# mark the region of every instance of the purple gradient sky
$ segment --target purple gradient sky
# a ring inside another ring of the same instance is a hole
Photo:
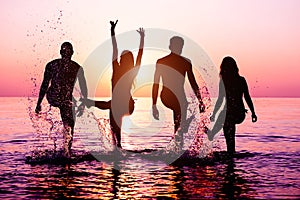
[[[88,55],[100,44],[109,38],[109,20],[120,19],[117,29],[119,33],[136,29],[137,27],[169,29],[187,36],[204,48],[216,66],[220,65],[222,58],[227,55],[231,55],[236,58],[240,69],[240,74],[247,78],[252,96],[263,97],[300,97],[299,65],[300,61],[300,26],[299,22],[300,16],[300,0],[288,0],[284,1],[278,0],[245,0],[203,1],[199,0],[189,1],[154,0],[150,1],[100,1],[96,0],[74,1],[2,0],[0,16],[1,24],[0,52],[1,64],[0,96],[27,96],[32,94],[34,85],[31,78],[36,78],[36,82],[39,88],[45,64],[49,61],[59,56],[59,46],[64,40],[72,41],[75,49],[74,58],[79,64],[83,64]]]

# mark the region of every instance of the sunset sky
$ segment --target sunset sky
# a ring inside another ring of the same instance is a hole
[[[143,1],[139,0],[117,1],[88,0],[84,1],[74,0],[65,1],[13,0],[0,0],[1,7],[0,18],[1,22],[0,53],[1,65],[0,96],[28,96],[36,93],[40,85],[45,65],[49,61],[59,56],[60,44],[65,41],[71,41],[74,47],[75,53],[73,59],[82,65],[88,57],[97,47],[110,38],[110,26],[109,21],[119,19],[116,31],[120,33],[134,30],[141,26],[146,29],[146,41],[147,39],[147,29],[154,28],[172,30],[188,37],[204,49],[216,67],[220,65],[222,58],[227,55],[233,56],[236,60],[240,69],[240,74],[247,79],[251,95],[255,97],[300,97],[300,82],[299,78],[300,70],[300,1],[296,0],[247,0],[243,1],[237,0],[216,1],[212,0],[207,1],[197,0],[186,1],[164,0]]]

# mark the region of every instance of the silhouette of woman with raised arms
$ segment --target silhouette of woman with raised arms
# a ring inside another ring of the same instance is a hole
[[[122,53],[120,57],[120,62],[118,62],[118,52],[117,43],[115,35],[115,29],[118,19],[116,22],[110,21],[111,27],[111,36],[113,48],[112,62],[113,72],[111,82],[112,80],[112,98],[109,102],[103,101],[98,101],[86,100],[86,105],[89,106],[93,105],[100,109],[110,109],[110,123],[111,129],[113,136],[113,142],[117,147],[121,148],[121,132],[122,118],[126,115],[131,115],[134,110],[134,101],[132,97],[131,90],[135,79],[140,67],[143,52],[144,44],[144,39],[145,33],[143,27],[136,31],[140,34],[140,42],[138,54],[134,64],[134,57],[131,51],[125,50]]]
[[[217,112],[220,108],[224,99],[226,98],[226,110],[220,112],[226,112],[225,121],[223,125],[224,136],[225,136],[228,154],[232,156],[235,152],[235,135],[236,129],[235,125],[243,122],[245,118],[245,114],[247,111],[245,108],[243,101],[243,96],[245,99],[247,104],[251,111],[252,115],[252,122],[257,122],[257,117],[254,108],[253,103],[250,96],[247,83],[244,77],[240,76],[238,67],[235,60],[231,57],[227,56],[223,60],[220,67],[220,78],[219,95],[213,113],[211,117],[211,121],[215,121],[215,116]],[[214,136],[219,130],[216,125],[212,130],[207,132],[209,140],[212,140]],[[222,82],[223,80],[226,96],[222,90]],[[220,123],[220,116],[215,124]]]

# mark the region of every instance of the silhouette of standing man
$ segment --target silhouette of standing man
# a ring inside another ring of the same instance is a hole
[[[83,69],[79,64],[71,60],[71,58],[74,52],[73,49],[72,44],[68,42],[64,42],[61,46],[60,55],[61,53],[61,59],[56,59],[52,61],[47,64],[45,69],[43,81],[40,88],[39,96],[35,111],[38,114],[41,110],[41,104],[43,99],[45,95],[50,105],[59,108],[64,127],[64,155],[69,158],[72,144],[75,122],[75,117],[73,114],[75,110],[75,106],[73,102],[73,97],[72,95],[75,83],[78,78],[80,88],[82,94],[85,99],[87,98],[87,89],[86,82]],[[82,111],[85,105],[82,103],[77,110]],[[79,116],[82,112],[78,114]]]
[[[199,106],[200,112],[204,112],[205,107],[202,101],[201,96],[198,85],[193,74],[191,61],[181,55],[184,42],[183,37],[175,36],[170,39],[170,43],[169,48],[172,52],[170,54],[158,60],[156,64],[153,87],[152,88],[152,97],[153,105],[152,107],[153,117],[158,120],[159,118],[159,112],[156,105],[157,101],[159,84],[161,78],[162,79],[163,87],[160,95],[162,103],[173,111],[174,133],[176,133],[180,126],[182,122],[184,123],[186,119],[186,115],[188,104],[184,90],[184,86],[185,76],[187,75],[192,88],[199,101]]]

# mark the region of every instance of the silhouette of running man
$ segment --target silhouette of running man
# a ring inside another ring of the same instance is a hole
[[[224,110],[222,110],[212,130],[207,132],[209,140],[213,140],[214,135],[223,127],[224,135],[226,140],[227,150],[228,154],[232,156],[235,152],[235,135],[236,129],[235,125],[243,122],[245,118],[246,111],[243,101],[243,96],[245,99],[247,104],[251,111],[252,115],[252,122],[256,122],[257,120],[252,100],[250,96],[247,83],[244,77],[240,76],[238,67],[235,60],[231,57],[227,56],[222,61],[220,68],[220,75],[219,94],[213,113],[211,117],[211,121],[215,121],[215,116],[217,112],[220,108],[226,97],[226,106]],[[223,115],[226,114],[224,124],[221,124],[221,117]],[[225,87],[225,92],[226,93],[222,92],[222,87]],[[224,85],[220,83],[223,81]]]
[[[84,103],[89,107],[93,105],[100,109],[110,109],[110,123],[111,129],[113,136],[113,144],[118,147],[122,149],[121,142],[121,134],[122,118],[127,115],[131,115],[134,110],[134,101],[132,97],[131,90],[135,79],[140,68],[143,53],[145,32],[143,28],[138,28],[140,29],[136,31],[140,34],[140,42],[139,49],[136,61],[134,61],[134,57],[131,51],[127,50],[123,51],[120,57],[120,63],[118,60],[118,50],[117,43],[115,35],[115,29],[118,19],[116,22],[110,21],[111,27],[111,36],[113,48],[112,62],[113,72],[111,82],[112,80],[112,99],[109,101],[95,101],[88,99]]]
[[[184,43],[183,37],[175,36],[170,39],[170,43],[169,48],[171,50],[170,54],[162,58],[157,61],[156,66],[154,77],[154,81],[152,89],[152,101],[153,105],[152,107],[153,117],[159,121],[159,112],[156,105],[157,101],[159,85],[160,79],[162,79],[163,86],[160,95],[162,103],[173,111],[174,133],[176,133],[180,126],[183,120],[183,126],[186,119],[186,115],[188,104],[185,93],[184,88],[184,83],[186,75],[197,98],[199,102],[199,106],[200,112],[204,112],[205,107],[202,101],[201,96],[197,82],[196,82],[194,74],[192,70],[192,65],[190,60],[182,56],[181,55]]]
[[[78,79],[81,92],[84,98],[87,98],[87,89],[86,82],[83,69],[80,65],[75,62],[71,60],[73,53],[73,49],[72,44],[68,42],[64,42],[61,46],[60,53],[62,58],[53,60],[47,64],[45,69],[44,76],[40,89],[39,96],[36,107],[35,112],[38,113],[41,111],[41,104],[43,99],[45,95],[50,105],[59,108],[61,117],[64,127],[64,152],[65,156],[70,157],[72,143],[75,123],[75,116],[73,116],[74,110],[75,112],[75,107],[72,94],[76,80]],[[81,104],[78,109],[78,116],[82,114],[82,110],[84,109],[84,104]]]

